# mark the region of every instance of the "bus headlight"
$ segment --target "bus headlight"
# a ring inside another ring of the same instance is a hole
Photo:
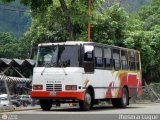
[[[33,85],[33,90],[43,90],[43,85]]]
[[[65,88],[67,90],[77,90],[77,85],[66,85]]]

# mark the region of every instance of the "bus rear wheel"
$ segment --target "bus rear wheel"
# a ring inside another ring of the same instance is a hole
[[[124,108],[128,105],[129,99],[128,93],[126,88],[123,88],[122,90],[122,94],[121,98],[115,98],[111,99],[113,107],[120,108]]]
[[[49,100],[41,99],[40,102],[41,109],[45,111],[49,111],[51,109],[53,101],[52,103],[52,100]]]
[[[79,101],[80,110],[85,111],[91,110],[90,109],[92,105],[92,99],[91,94],[89,90],[87,90],[85,94],[85,97],[83,101]]]

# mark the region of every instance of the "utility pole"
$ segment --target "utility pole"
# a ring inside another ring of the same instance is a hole
[[[2,78],[4,81],[5,89],[6,87],[7,96],[9,103],[10,104],[11,104],[10,95],[10,94],[7,82],[6,80],[7,80],[5,75],[4,72],[0,73],[0,75],[4,76]]]
[[[7,82],[5,81],[8,79],[5,79],[5,75],[3,73],[4,78],[3,76],[4,80],[4,82],[7,94],[7,99],[8,97],[9,104],[11,104],[10,95],[10,94]]]
[[[1,71],[0,75],[2,75],[2,80],[4,80],[4,84],[6,89],[8,101],[9,101],[9,105],[10,103],[11,105],[10,94],[7,82],[6,79],[7,81],[6,77],[7,78],[5,74],[5,72],[9,70],[11,68],[10,67],[6,68],[2,73]]]
[[[91,33],[90,21],[91,11],[90,13],[91,7],[91,0],[88,0],[88,14],[89,18],[88,23],[88,42],[90,42],[90,31]]]

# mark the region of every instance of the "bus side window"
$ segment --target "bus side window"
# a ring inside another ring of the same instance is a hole
[[[128,68],[128,63],[127,60],[128,62],[127,58],[128,60],[127,51],[125,50],[121,50],[121,54],[122,64],[122,69],[127,70]]]
[[[137,52],[135,53],[136,57],[135,60],[136,58],[135,62],[136,66],[136,70],[140,70],[140,68],[139,57],[139,53]]]
[[[112,67],[112,63],[111,52],[111,48],[104,48],[104,58],[105,68],[111,68]]]
[[[129,51],[129,60],[130,70],[136,70],[135,61],[135,55],[134,51]]]
[[[84,61],[88,61],[92,62],[93,60],[93,48],[94,50],[93,46],[86,45],[85,47],[84,45]]]
[[[95,63],[96,67],[103,67],[103,61],[102,48],[98,47],[95,47]]]
[[[115,69],[115,70],[119,70],[120,68],[120,51],[117,47],[116,49],[113,49],[113,65]]]
[[[94,71],[94,61],[93,63],[94,59],[93,61],[93,55],[94,47],[90,45],[85,45],[84,48],[84,59],[83,64],[84,70],[86,73],[90,72],[88,73],[93,73]]]

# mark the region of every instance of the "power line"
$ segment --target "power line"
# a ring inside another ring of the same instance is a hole
[[[25,10],[25,8],[15,6],[11,5],[5,4],[0,3],[0,6],[5,6],[14,8],[19,9]]]
[[[14,15],[12,14],[9,15],[13,15],[15,18],[15,13],[16,14],[17,14],[16,17],[20,17],[21,15],[20,14],[25,12],[29,12],[29,11],[22,9],[21,9],[17,7],[12,6],[12,7],[8,5],[7,6],[5,5],[0,4],[0,13],[4,15],[5,13],[6,15],[10,13],[7,11],[9,11],[14,13]],[[16,33],[18,36],[20,34],[21,28],[18,26],[20,26],[20,22],[17,18],[16,22],[15,26],[16,24],[15,28],[17,32]],[[7,23],[11,25],[14,23],[10,21],[7,21],[9,20],[4,18],[9,18],[7,16],[5,17],[3,16],[1,20],[6,22]],[[5,12],[6,11],[8,12]]]
[[[0,2],[0,9],[8,11],[16,12],[14,11],[18,12],[22,12],[31,13],[32,9],[31,11],[27,11],[30,9],[28,8],[24,9],[26,8],[23,9],[19,7],[16,7],[11,5],[1,4]],[[42,13],[40,11],[36,11],[36,13]],[[2,6],[2,7],[1,8],[1,6]],[[5,7],[6,6],[8,7]]]
[[[4,4],[0,4],[0,6],[3,6],[1,7],[0,8],[0,9],[9,11],[22,12],[29,12],[27,11],[26,10],[19,7],[17,7],[9,5]],[[6,8],[6,6],[7,6],[7,7]]]
[[[4,8],[0,8],[0,9],[10,11],[14,12],[12,11],[17,12],[27,12],[29,11],[19,10],[21,9],[16,9]]]

